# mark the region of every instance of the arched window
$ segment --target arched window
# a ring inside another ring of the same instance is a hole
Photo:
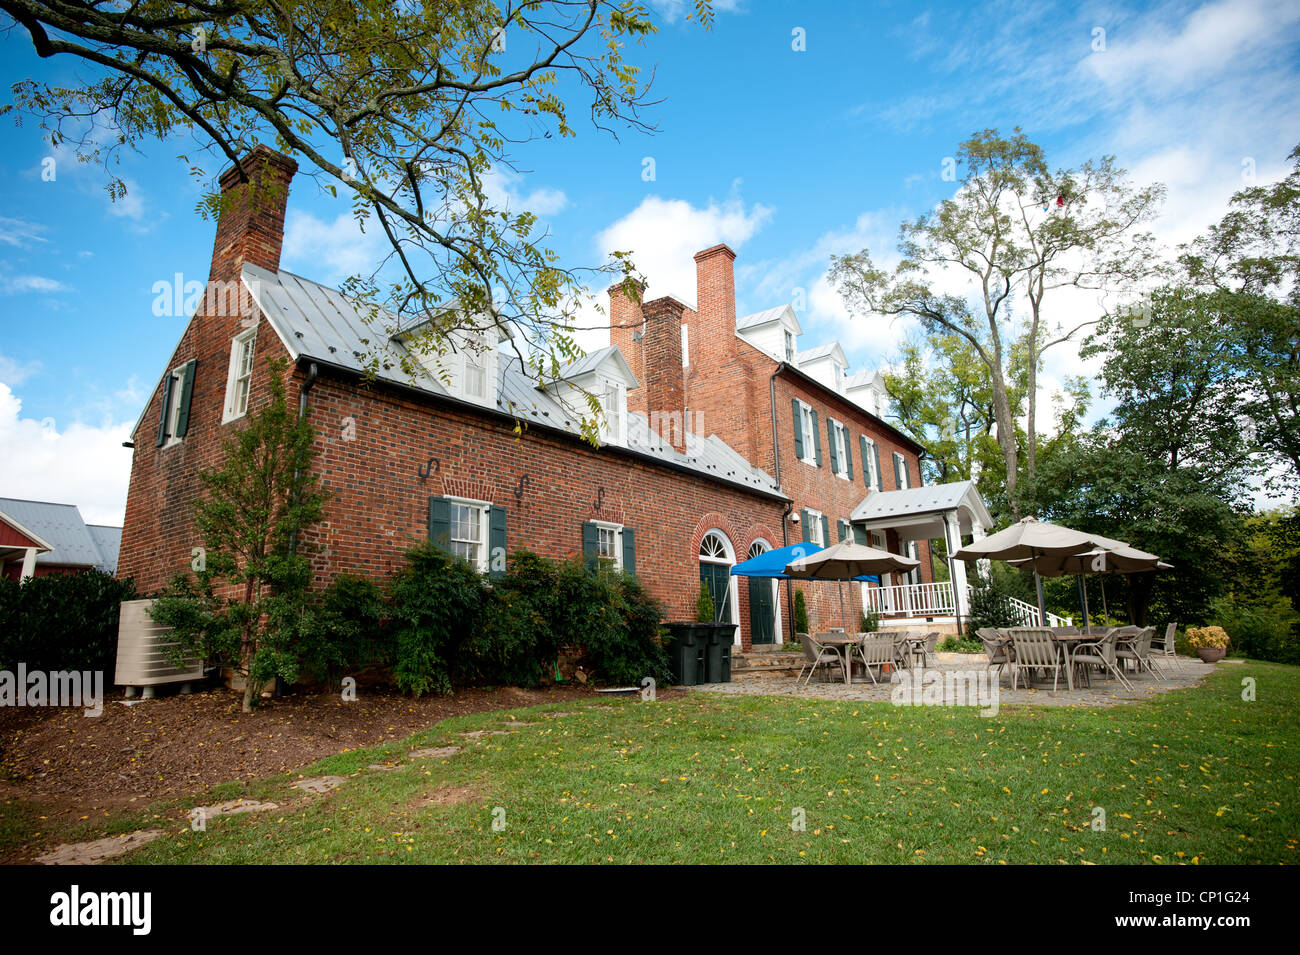
[[[711,530],[702,538],[699,550],[700,579],[708,588],[713,601],[716,621],[735,623],[735,586],[730,574],[730,566],[735,564],[734,550],[724,534],[717,530]]]

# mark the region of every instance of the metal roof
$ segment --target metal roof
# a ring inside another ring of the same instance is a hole
[[[0,512],[27,528],[52,545],[53,549],[46,553],[38,553],[35,561],[39,564],[97,567],[111,573],[115,572],[121,535],[121,528],[97,527],[95,532],[84,521],[77,507],[73,505],[0,498]],[[115,532],[115,544],[110,533]]]
[[[245,263],[242,276],[246,286],[295,361],[305,358],[331,364],[360,375],[368,372],[372,356],[380,359],[374,374],[377,379],[426,392],[468,408],[491,410],[453,397],[444,385],[413,362],[415,374],[407,374],[400,363],[406,351],[399,341],[392,341],[384,331],[397,325],[393,313],[360,305],[340,292],[285,271],[273,272]],[[626,431],[628,448],[664,464],[688,470],[725,482],[783,497],[771,475],[751,465],[716,436],[690,440],[686,453],[678,452],[650,430],[646,417],[629,411]],[[502,352],[498,364],[497,410],[531,424],[581,437],[581,418],[538,385],[515,356]],[[586,357],[596,359],[590,370],[619,350],[613,345]],[[570,365],[565,377],[575,374]]]
[[[628,388],[635,388],[639,386],[620,349],[611,345],[582,356],[561,368],[555,380],[570,380],[595,371],[608,360],[614,361],[619,367],[620,375],[629,382]]]
[[[992,527],[992,519],[975,487],[974,482],[970,480],[889,491],[879,491],[869,494],[853,511],[850,518],[853,522],[870,523],[951,511],[965,505],[987,530]]]

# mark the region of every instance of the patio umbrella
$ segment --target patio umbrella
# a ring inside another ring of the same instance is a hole
[[[731,567],[730,574],[734,576],[788,579],[785,569],[788,564],[822,550],[821,546],[810,542],[806,542],[766,551]]]
[[[968,561],[994,559],[1011,562],[1022,560],[1034,561],[1044,557],[1068,557],[1099,549],[1111,550],[1128,545],[1124,542],[1038,520],[1031,516],[987,537],[975,541],[952,554],[954,558]],[[1038,568],[1034,567],[1036,588],[1041,624],[1045,626],[1047,621],[1041,578]]]
[[[785,569],[786,575],[792,578],[840,581],[839,592],[842,618],[846,619],[842,581],[871,579],[881,573],[910,571],[919,565],[919,560],[849,541],[845,541],[791,562]],[[852,632],[846,624],[845,633]]]
[[[1104,574],[1128,574],[1172,569],[1172,565],[1163,561],[1157,556],[1127,545],[1111,548],[1098,548],[1078,554],[1068,555],[1047,555],[1032,559],[1009,561],[1015,566],[1032,569],[1042,576],[1050,577],[1071,574],[1081,578],[1089,573]],[[1083,597],[1084,625],[1087,626],[1088,614],[1086,590],[1081,587]],[[1108,615],[1103,578],[1102,591],[1104,612]]]

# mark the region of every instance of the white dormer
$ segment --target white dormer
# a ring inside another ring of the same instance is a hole
[[[600,435],[601,443],[626,446],[628,427],[627,398],[628,391],[638,387],[638,383],[620,350],[614,346],[608,346],[572,362],[561,371],[554,382],[547,386],[549,392],[578,419],[587,417],[591,412],[587,395],[594,395],[599,400],[602,412]]]
[[[446,331],[442,340],[437,343],[419,338],[428,333],[430,320],[425,320],[393,337],[408,349],[415,361],[442,390],[456,398],[488,408],[496,408],[499,377],[499,345],[511,337],[508,325],[493,322],[489,316],[481,316],[471,323],[459,318],[447,323],[463,325]]]
[[[797,354],[794,362],[800,370],[829,388],[841,393],[845,393],[848,365],[848,361],[838,342],[832,342]]]
[[[792,362],[797,354],[797,341],[802,331],[792,306],[787,304],[736,319],[736,335],[776,361]]]
[[[845,379],[845,394],[858,405],[874,415],[883,419],[888,410],[889,400],[883,376],[878,370],[873,372],[860,372]]]

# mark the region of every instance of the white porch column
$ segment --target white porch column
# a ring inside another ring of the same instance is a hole
[[[969,615],[969,604],[967,588],[966,561],[950,558],[961,546],[960,522],[956,512],[950,512],[944,515],[945,537],[948,551],[952,586],[957,616],[964,618]]]
[[[973,514],[971,520],[973,541],[978,541],[986,536],[985,528]],[[991,569],[990,561],[987,559],[983,559],[976,562],[980,574],[988,579]]]
[[[32,578],[34,574],[37,551],[35,547],[30,547],[25,549],[20,578],[20,583]]]

